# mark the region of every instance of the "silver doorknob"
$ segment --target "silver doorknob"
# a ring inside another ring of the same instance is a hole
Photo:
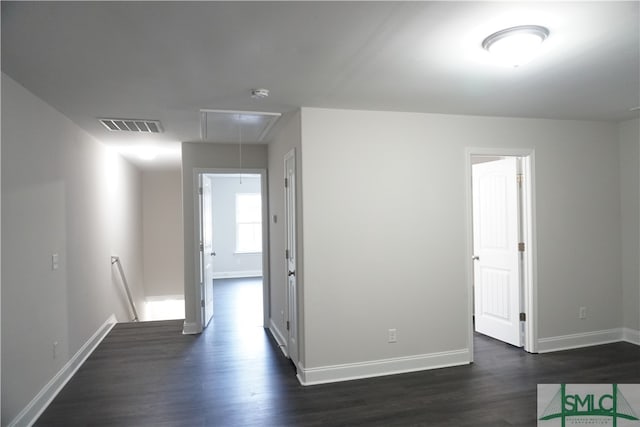
[[[480,257],[476,255],[474,255],[473,257],[472,255],[472,260],[475,261],[479,261]]]
[[[216,256],[216,252],[211,252],[210,256],[211,255],[212,256]]]
[[[288,276],[295,276],[295,271],[288,271]]]

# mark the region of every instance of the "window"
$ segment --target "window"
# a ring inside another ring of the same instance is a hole
[[[258,193],[236,193],[236,253],[258,253],[262,252],[262,225],[261,202],[261,195]]]

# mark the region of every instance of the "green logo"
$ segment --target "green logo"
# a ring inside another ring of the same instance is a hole
[[[578,424],[593,424],[594,417],[608,417],[614,427],[616,427],[619,419],[635,421],[639,419],[624,396],[621,392],[617,384],[611,384],[612,388],[611,393],[607,392],[602,393],[584,392],[580,393],[576,392],[572,393],[567,393],[566,384],[561,384],[558,390],[547,406],[539,420],[544,421],[556,419],[560,419],[562,427],[565,427],[567,419],[571,419],[573,425]],[[588,385],[579,385],[581,389],[588,388]],[[581,420],[572,417],[581,417]]]

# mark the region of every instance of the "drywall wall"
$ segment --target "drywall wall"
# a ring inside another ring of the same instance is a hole
[[[240,165],[240,153],[238,144],[215,144],[187,142],[183,142],[181,146],[182,152],[182,193],[184,246],[184,284],[185,306],[185,333],[197,333],[200,329],[201,321],[200,302],[196,299],[197,282],[195,273],[198,269],[195,236],[195,219],[194,204],[197,199],[195,191],[194,180],[196,169],[217,169],[221,171],[226,169],[233,173],[243,169],[247,171],[263,170],[267,168],[267,146],[259,144],[243,144],[242,149],[242,169]]]
[[[144,285],[145,297],[169,296],[184,295],[184,269],[182,203],[182,186],[180,169],[174,170],[146,171],[142,172],[142,191],[144,262]]]
[[[623,292],[622,296],[623,318],[623,326],[633,330],[640,334],[640,273],[639,269],[640,261],[640,118],[619,124],[620,158],[620,182],[622,230],[622,276]]]
[[[302,158],[303,168],[305,367],[312,370],[353,363],[363,366],[368,361],[403,361],[424,356],[425,364],[430,365],[429,355],[449,354],[451,363],[460,362],[458,350],[468,348],[467,230],[465,183],[465,147],[498,147],[534,149],[535,157],[539,313],[539,338],[618,328],[621,324],[619,156],[615,123],[500,118],[302,108]],[[397,343],[386,343],[389,328],[397,328]],[[578,319],[579,306],[588,306],[588,319]],[[372,363],[368,375],[375,375],[382,370]]]
[[[142,299],[142,271],[141,178],[138,170],[80,129],[68,119],[2,73],[2,257],[2,424],[6,425],[21,411],[113,313],[121,322],[130,319],[126,298],[110,261],[111,254],[120,256],[135,298],[140,303]],[[58,254],[58,270],[52,270],[52,254]]]
[[[298,302],[298,330],[302,331],[304,321],[302,299],[304,288],[303,236],[302,229],[303,220],[302,215],[302,181],[301,134],[300,111],[295,111],[281,119],[280,126],[269,146],[268,156],[269,168],[269,205],[270,267],[270,297],[271,311],[270,326],[280,342],[286,340],[287,292],[287,270],[285,258],[285,240],[284,157],[290,150],[295,149],[296,155],[296,172],[297,236],[298,240],[297,251],[297,272]],[[299,359],[304,362],[304,346],[302,341],[304,337],[301,333],[299,337]]]
[[[212,203],[213,219],[213,249],[217,255],[213,259],[213,266],[214,278],[237,277],[254,277],[262,275],[262,252],[254,253],[236,253],[236,194],[245,193],[261,193],[261,183],[260,177],[222,177],[213,175]]]
[[[2,329],[1,325],[2,317],[1,312],[2,302],[1,298],[2,290],[1,280],[2,276],[2,267],[1,269],[2,260],[1,249],[2,245],[0,244],[0,384],[2,384]],[[2,388],[0,385],[0,423],[2,423]],[[1,188],[1,182],[2,170],[1,163],[2,165],[1,156],[1,144],[2,138],[0,135],[0,190]],[[1,224],[2,213],[1,205],[2,207],[1,196],[0,199],[0,224]],[[0,131],[2,128],[2,116],[0,113]],[[0,225],[0,241],[1,243],[1,231],[2,227]],[[0,87],[0,93],[2,92]],[[1,104],[0,109],[1,111]]]

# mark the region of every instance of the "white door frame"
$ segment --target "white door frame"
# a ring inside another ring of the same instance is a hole
[[[526,313],[524,350],[531,353],[538,353],[538,315],[537,270],[536,212],[535,173],[535,153],[533,149],[513,148],[469,148],[465,148],[465,194],[467,241],[465,254],[466,258],[467,293],[468,297],[468,344],[470,361],[473,361],[473,336],[474,332],[473,319],[474,306],[473,301],[473,287],[474,283],[473,268],[473,229],[472,206],[472,156],[510,156],[523,158],[522,172],[524,177],[523,190],[523,228],[525,247],[523,268],[524,304],[524,312]]]
[[[269,294],[270,285],[269,280],[270,275],[269,270],[268,197],[267,174],[266,169],[212,168],[193,168],[193,182],[194,230],[194,253],[199,255],[200,233],[198,225],[200,220],[199,199],[198,189],[199,187],[199,176],[203,174],[238,174],[240,173],[261,175],[262,222],[262,279],[263,301],[263,327],[267,328],[269,324],[270,313]],[[194,269],[196,279],[193,284],[195,292],[196,316],[196,323],[195,327],[199,332],[204,329],[201,306],[200,305],[203,297],[198,279],[200,272],[200,256],[196,254]]]

